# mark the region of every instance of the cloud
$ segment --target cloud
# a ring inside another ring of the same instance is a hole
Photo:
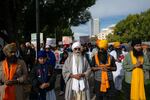
[[[130,14],[139,13],[148,9],[149,7],[150,9],[150,0],[97,0],[96,3],[96,4],[89,8],[89,10],[91,13],[93,17],[106,17],[111,16],[122,15],[126,15]]]
[[[72,26],[71,29],[75,31],[72,32],[76,33],[89,34],[89,33],[91,29],[90,25],[90,21],[85,24],[84,25],[80,25],[80,27],[76,27]]]
[[[150,8],[150,0],[97,0],[95,4],[91,7],[87,9],[91,12],[93,18],[96,18],[105,19],[106,17],[121,16],[121,15],[126,16],[130,14],[140,13]],[[85,35],[89,35],[91,32],[91,22],[86,23],[85,25],[81,25],[77,27],[72,27],[72,30],[75,34],[75,39],[76,37],[77,36],[82,34]],[[110,23],[110,21],[108,20],[106,21],[109,21],[109,24],[117,24],[115,23]],[[100,23],[102,24],[106,23],[104,22]],[[102,21],[104,20],[100,20],[100,22]],[[112,21],[114,20],[113,18]],[[105,25],[100,25],[103,26]],[[116,21],[117,23],[117,20]]]

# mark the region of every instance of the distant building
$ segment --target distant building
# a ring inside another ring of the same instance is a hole
[[[91,36],[94,35],[98,34],[100,31],[100,29],[99,18],[95,18],[91,20]]]
[[[107,35],[112,34],[113,34],[115,25],[112,25],[108,27],[109,28],[104,29],[98,34],[97,35],[98,39],[103,40],[101,39],[106,39]]]

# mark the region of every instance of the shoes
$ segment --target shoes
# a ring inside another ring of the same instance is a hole
[[[59,96],[63,95],[65,93],[62,91],[60,91]]]

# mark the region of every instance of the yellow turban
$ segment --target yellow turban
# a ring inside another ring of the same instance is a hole
[[[97,40],[96,42],[98,47],[101,48],[105,49],[105,51],[108,47],[108,41],[106,40]]]
[[[116,48],[120,47],[120,42],[114,42],[114,48]]]

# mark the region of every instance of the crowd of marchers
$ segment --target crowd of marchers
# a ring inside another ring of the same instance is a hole
[[[133,39],[130,44],[123,44],[119,42],[115,42],[110,45],[107,40],[97,40],[94,45],[90,43],[81,44],[79,41],[69,44],[54,46],[49,45],[41,46],[40,50],[36,52],[35,46],[29,42],[23,43],[19,45],[16,43],[9,43],[3,46],[0,46],[0,100],[58,100],[55,92],[56,84],[56,80],[58,80],[58,76],[60,76],[59,81],[57,85],[59,84],[59,96],[64,95],[64,100],[109,100],[150,100],[150,50],[149,45],[142,44],[141,40],[137,39]],[[91,97],[91,90],[93,93],[95,98]],[[92,82],[94,84],[88,84]]]

